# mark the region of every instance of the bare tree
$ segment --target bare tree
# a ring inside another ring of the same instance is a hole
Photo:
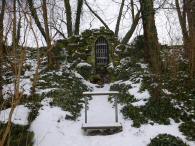
[[[161,72],[161,67],[160,50],[160,46],[158,40],[157,31],[155,23],[155,13],[153,0],[140,0],[141,9],[143,26],[144,32],[144,43],[145,47],[146,61],[149,63],[151,70],[154,74],[154,81],[158,84],[154,86],[153,89],[152,93],[154,98],[155,99],[159,100],[160,96],[160,87],[159,80]]]
[[[23,93],[20,92],[20,81],[21,73],[22,69],[25,56],[24,55],[24,50],[22,50],[20,54],[20,56],[18,60],[15,59],[15,61],[17,61],[17,63],[14,63],[18,65],[16,66],[18,71],[15,77],[15,88],[13,97],[11,105],[11,109],[9,115],[7,125],[4,131],[3,130],[2,138],[0,140],[0,146],[4,146],[5,143],[10,132],[11,132],[12,118],[14,111],[17,105],[20,103]]]
[[[30,8],[31,14],[32,16],[35,21],[36,24],[44,38],[47,44],[47,54],[48,64],[48,68],[51,69],[55,68],[57,65],[57,63],[52,52],[52,47],[53,49],[51,42],[50,34],[49,29],[48,17],[47,10],[47,4],[46,0],[42,0],[42,9],[44,21],[44,29],[42,26],[40,22],[39,18],[37,14],[37,12],[34,6],[34,4],[32,0],[28,0],[29,10]]]
[[[67,28],[68,37],[72,36],[73,35],[72,26],[72,13],[71,9],[70,2],[69,0],[64,0],[64,2],[66,13]]]
[[[77,9],[76,16],[75,25],[75,29],[74,33],[75,35],[79,35],[80,27],[80,22],[81,16],[83,5],[83,0],[77,0]]]
[[[141,11],[138,11],[136,15],[137,16],[133,16],[133,21],[131,26],[128,32],[126,33],[121,42],[124,44],[127,44],[128,42],[132,36],[138,24],[140,19],[140,15]]]
[[[42,3],[42,9],[43,13],[44,23],[46,38],[47,48],[48,64],[48,68],[53,68],[54,66],[53,67],[54,60],[53,60],[54,58],[52,52],[52,46],[51,42],[49,29],[48,18],[47,9],[47,5],[46,0],[43,0]]]
[[[0,102],[2,98],[3,93],[2,95],[3,85],[3,79],[2,75],[3,77],[2,71],[3,67],[2,69],[3,59],[3,45],[4,47],[3,37],[4,23],[3,25],[4,21],[4,17],[5,11],[6,0],[2,0],[1,3],[2,8],[1,6],[0,21]]]
[[[134,0],[131,0],[130,3],[131,9],[129,8],[128,7],[127,11],[131,10],[132,22],[132,23],[129,29],[122,39],[121,43],[126,44],[128,43],[132,36],[135,30],[136,29],[140,19],[140,15],[141,11],[139,9],[138,11],[136,15],[135,16],[134,4]],[[120,26],[120,22],[123,14],[123,9],[125,4],[125,0],[122,0],[118,16],[116,25],[115,30],[115,35],[118,36]]]
[[[115,35],[118,36],[119,29],[122,15],[123,13],[123,11],[125,0],[122,0],[119,12],[116,25],[115,30]]]
[[[87,0],[85,0],[85,3],[88,8],[95,17],[103,24],[105,28],[110,30],[109,26],[108,26],[104,20],[94,11],[88,3]]]
[[[176,8],[177,8],[177,12],[179,20],[179,21],[181,27],[183,38],[183,42],[185,50],[185,58],[189,58],[190,53],[189,50],[190,52],[189,43],[189,36],[188,31],[186,17],[187,19],[187,9],[186,0],[183,0],[183,4],[184,5],[180,6],[179,0],[175,0]],[[180,7],[182,7],[183,11],[182,11]]]
[[[31,14],[35,22],[41,33],[45,40],[47,40],[46,34],[43,27],[42,26],[37,13],[36,9],[35,9],[33,0],[27,0],[29,6],[30,12],[31,10]]]
[[[190,57],[190,72],[191,78],[195,78],[195,1],[193,0],[187,0],[187,6],[188,22],[189,28],[190,44],[190,49],[191,47],[190,54],[191,54]]]

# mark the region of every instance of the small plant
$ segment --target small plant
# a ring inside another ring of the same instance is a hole
[[[154,138],[152,139],[150,144],[146,145],[149,146],[189,146],[183,142],[179,137],[177,137],[167,134],[160,134],[158,135]]]
[[[159,99],[159,101],[158,101],[151,99],[148,101],[146,105],[142,107],[143,112],[144,116],[145,116],[150,119],[154,121],[155,122],[162,124],[170,124],[170,119],[168,118],[172,118],[177,122],[179,122],[180,113],[178,109],[175,108],[172,104],[170,99],[168,98],[161,98],[163,99]]]

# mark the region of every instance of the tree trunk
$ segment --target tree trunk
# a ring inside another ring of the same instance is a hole
[[[13,29],[12,40],[13,52],[13,56],[17,55],[16,54],[16,50],[18,45],[17,44],[17,27],[16,12],[16,0],[14,0],[13,3],[13,21],[12,19],[13,23]]]
[[[189,59],[190,54],[189,51],[190,50],[189,45],[189,37],[187,28],[186,15],[187,17],[186,13],[187,15],[186,6],[186,0],[183,0],[183,12],[181,12],[179,1],[180,0],[175,0],[176,8],[177,8],[177,12],[179,20],[180,25],[182,32],[183,38],[184,50],[185,48],[184,53],[184,57]]]
[[[47,41],[46,33],[45,33],[44,29],[41,24],[39,18],[37,14],[37,12],[34,6],[33,0],[27,0],[28,2],[29,8],[32,16],[38,28],[46,41]]]
[[[3,24],[4,20],[5,8],[6,0],[2,0],[1,4],[2,8],[1,6],[0,21],[0,104],[2,99],[3,93],[2,94],[3,86],[3,73],[2,71],[3,67],[2,69],[3,61],[3,48],[4,44],[3,39],[3,34],[4,26]]]
[[[119,37],[118,36],[119,30],[121,19],[123,12],[123,11],[125,0],[122,0],[119,12],[116,25],[115,30],[115,36]]]
[[[54,56],[52,52],[52,47],[53,49],[51,42],[49,29],[48,20],[47,6],[47,2],[46,1],[48,0],[43,0],[42,7],[44,22],[45,32],[46,36],[47,50],[48,67],[50,69],[54,69],[55,65],[56,65],[55,63]]]
[[[157,31],[155,23],[155,11],[153,5],[153,0],[140,0],[141,9],[143,25],[144,33],[145,52],[146,55],[147,53],[147,57],[146,59],[148,62],[150,66],[151,70],[154,75],[154,83],[158,83],[153,88],[152,94],[153,98],[159,100],[160,98],[160,79],[161,69],[160,50],[160,46],[158,42]]]
[[[132,23],[131,27],[122,40],[123,45],[124,44],[127,44],[130,39],[132,36],[137,26],[140,19],[140,10],[136,15],[134,20],[133,21],[133,25]]]
[[[77,0],[77,10],[76,15],[75,26],[75,30],[74,34],[77,35],[79,35],[80,27],[80,20],[83,6],[83,0]]]
[[[87,2],[86,0],[85,1],[85,3],[88,8],[95,17],[103,24],[106,29],[110,30],[109,26],[108,26],[104,20],[93,10]]]
[[[73,35],[72,28],[72,14],[71,10],[70,1],[68,0],[64,0],[64,2],[66,13],[67,28],[68,37],[72,36]]]
[[[188,22],[189,26],[190,44],[190,49],[191,47],[190,52],[190,74],[191,78],[193,78],[194,80],[195,76],[195,0],[190,0],[192,1],[188,1]]]

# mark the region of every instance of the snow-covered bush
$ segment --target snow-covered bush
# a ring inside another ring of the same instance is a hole
[[[179,127],[180,131],[183,132],[184,136],[185,134],[189,140],[195,140],[195,122],[191,121],[187,121],[189,122],[182,123]]]
[[[93,72],[92,64],[91,66],[90,64],[83,62],[85,63],[81,63],[77,64],[76,68],[77,72],[87,80],[89,79]]]
[[[160,134],[158,135],[154,138],[152,139],[150,144],[146,145],[149,146],[189,146],[183,142],[179,137],[177,137],[167,134]]]

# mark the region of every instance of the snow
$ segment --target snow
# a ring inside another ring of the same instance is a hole
[[[129,89],[129,93],[132,95],[134,95],[136,99],[140,100],[141,99],[148,99],[150,96],[148,91],[146,89],[144,92],[140,92],[140,89],[141,83],[137,83],[139,84],[132,84],[134,85],[133,88]]]
[[[162,90],[165,94],[170,95],[172,94],[169,90],[165,89],[162,89]]]
[[[77,66],[77,68],[82,68],[80,67],[86,66],[90,67],[93,66],[85,62],[82,63],[78,63]]]
[[[12,122],[15,124],[23,125],[27,125],[28,123],[28,117],[30,110],[26,107],[24,105],[20,105],[16,107],[13,114],[12,118]],[[6,123],[8,120],[9,115],[11,108],[8,108],[8,109],[0,111],[0,121],[4,123]]]
[[[102,127],[106,128],[107,127],[119,127],[122,125],[120,123],[112,122],[108,123],[102,123],[104,124],[100,123],[84,123],[82,126],[82,128],[88,128],[99,127],[103,128]]]
[[[136,102],[133,102],[132,105],[135,106],[141,106],[145,105],[147,101],[150,97],[149,91],[148,90],[142,91],[140,91],[142,80],[141,78],[136,80],[141,80],[137,83],[135,83],[130,80],[124,81],[121,80],[113,83],[111,84],[122,84],[131,85],[132,89],[131,87],[128,91],[130,95],[133,95],[136,100]]]
[[[140,63],[136,63],[141,66],[142,69],[147,69],[148,68],[148,64]]]
[[[23,94],[30,95],[32,85],[32,81],[31,83],[30,78],[25,78],[27,79],[22,78],[24,79],[20,79],[20,92],[23,92]],[[4,85],[3,87],[3,91],[4,97],[5,99],[11,97],[9,96],[14,94],[14,90],[15,86],[14,83],[12,83],[10,84]]]
[[[149,124],[143,125],[139,128],[131,127],[132,121],[123,119],[122,113],[119,112],[119,121],[123,127],[123,131],[119,133],[111,135],[103,136],[99,135],[93,136],[86,136],[81,129],[81,127],[84,122],[84,109],[82,110],[81,115],[77,121],[71,121],[65,120],[65,116],[70,113],[64,111],[58,107],[52,107],[47,103],[51,101],[50,99],[46,99],[42,101],[43,107],[39,110],[39,114],[31,126],[31,131],[35,132],[34,142],[34,146],[52,146],[56,145],[61,146],[101,146],[99,145],[108,146],[145,146],[150,143],[150,139],[156,136],[161,133],[165,133],[174,135],[179,137],[191,146],[195,146],[195,142],[187,141],[178,128],[179,124],[174,122],[172,119],[171,125],[161,125],[157,124],[151,125]],[[93,96],[92,100],[89,101],[88,120],[89,123],[98,123],[100,124],[114,122],[114,111],[113,106],[108,100],[108,96],[105,95],[101,97]],[[92,85],[93,91],[98,92],[109,91],[111,85],[106,85],[102,88],[98,88]]]

